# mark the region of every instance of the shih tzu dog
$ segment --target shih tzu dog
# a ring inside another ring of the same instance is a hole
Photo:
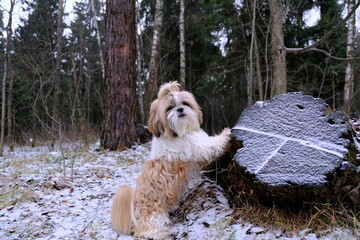
[[[125,234],[132,234],[136,237],[156,239],[163,239],[169,237],[169,227],[171,223],[169,217],[169,212],[176,209],[185,191],[189,181],[200,173],[201,163],[209,162],[223,153],[230,138],[230,129],[224,129],[220,135],[209,137],[200,127],[202,120],[202,112],[192,93],[181,91],[177,82],[171,82],[161,86],[157,98],[151,105],[148,127],[153,136],[150,158],[145,163],[140,176],[137,180],[135,189],[125,186],[120,187],[114,198],[111,213],[111,223],[116,230]]]

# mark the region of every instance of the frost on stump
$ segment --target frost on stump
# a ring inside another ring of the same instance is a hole
[[[300,93],[287,93],[279,96],[269,101],[258,103],[245,110],[232,130],[234,138],[242,142],[243,147],[238,149],[234,157],[233,168],[229,168],[229,174],[226,178],[246,188],[259,200],[266,203],[276,202],[281,205],[296,204],[309,201],[324,202],[331,202],[341,198],[348,198],[357,205],[360,201],[357,196],[359,192],[360,172],[359,161],[356,157],[357,150],[354,145],[353,132],[347,116],[342,112],[335,112],[325,116],[327,106],[323,100],[314,98]]]

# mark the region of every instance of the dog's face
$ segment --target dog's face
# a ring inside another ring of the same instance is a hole
[[[163,136],[168,137],[181,137],[188,132],[199,130],[202,123],[202,112],[194,97],[191,93],[184,91],[180,91],[179,84],[176,82],[171,82],[161,86],[158,94],[158,98],[151,104],[149,122],[148,124],[149,130],[154,136],[159,137]]]

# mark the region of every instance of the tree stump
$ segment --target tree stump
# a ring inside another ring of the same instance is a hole
[[[359,204],[360,160],[356,158],[358,150],[354,144],[353,131],[346,114],[342,112],[335,112],[325,116],[327,106],[323,100],[314,98],[300,93],[287,93],[279,96],[269,101],[258,103],[245,110],[232,130],[233,135],[237,140],[242,142],[243,147],[237,150],[226,178],[227,184],[233,184],[234,188],[242,191],[245,189],[261,202],[267,204],[277,203],[279,205],[298,205],[304,202],[332,202],[344,197],[351,200],[354,204]]]

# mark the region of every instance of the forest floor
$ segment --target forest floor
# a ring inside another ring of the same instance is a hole
[[[122,152],[95,151],[91,150],[83,151],[80,144],[73,143],[51,152],[46,145],[33,148],[29,146],[16,147],[14,152],[5,151],[4,155],[0,160],[0,239],[72,239],[81,240],[96,239],[100,240],[115,239],[135,239],[130,236],[119,235],[112,229],[109,216],[113,196],[120,185],[135,185],[135,180],[139,176],[143,163],[146,159],[150,149],[150,144],[137,145],[132,148]],[[335,227],[320,231],[307,228],[300,231],[290,231],[270,226],[257,226],[238,218],[233,218],[235,209],[231,208],[220,187],[206,177],[202,177],[189,188],[187,200],[177,213],[172,216],[171,239],[192,239],[196,240],[219,239],[239,239],[243,240],[264,239],[292,239],[297,240],[304,239],[308,240],[321,239],[359,239],[360,235],[359,229],[354,229]],[[90,149],[96,149],[94,144]]]

